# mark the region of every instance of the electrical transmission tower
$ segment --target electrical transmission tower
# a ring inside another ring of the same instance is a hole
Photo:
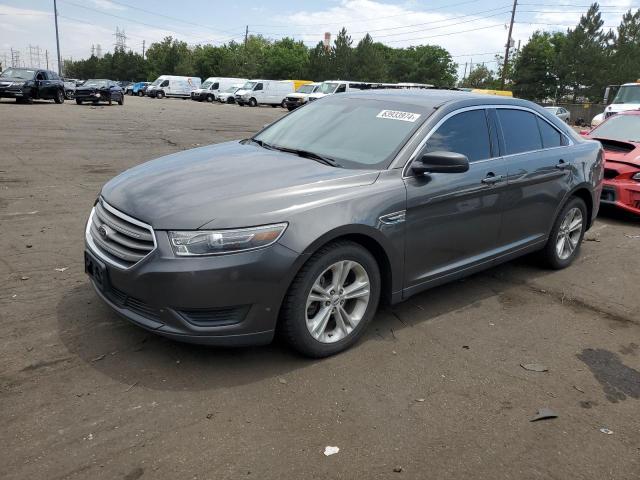
[[[102,58],[102,48],[100,44],[97,44],[96,47],[96,54],[97,58]]]
[[[124,29],[120,30],[117,26],[116,28],[116,32],[114,35],[116,38],[115,49],[126,50],[126,43],[127,37],[126,37]]]
[[[95,46],[93,43],[91,46],[91,55],[92,57],[96,55],[96,51]]]
[[[39,46],[35,46],[29,45],[29,53],[30,67],[33,68],[40,68],[41,66],[41,50]]]
[[[15,68],[19,68],[20,66],[20,52],[16,50],[11,49],[11,66]]]

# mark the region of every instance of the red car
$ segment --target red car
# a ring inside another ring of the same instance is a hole
[[[600,141],[605,151],[605,170],[601,203],[613,205],[640,216],[640,110],[622,112],[610,117],[591,131],[581,133],[585,136]]]

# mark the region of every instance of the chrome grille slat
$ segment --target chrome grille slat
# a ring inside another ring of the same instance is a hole
[[[86,231],[87,242],[94,252],[107,262],[111,264],[125,269],[134,265],[155,250],[156,244],[154,233],[151,227],[119,211],[100,198],[93,210]]]
[[[147,231],[141,228],[117,218],[117,217],[106,210],[99,202],[96,206],[96,213],[102,222],[108,225],[115,230],[128,236],[148,241],[153,241],[152,235]]]

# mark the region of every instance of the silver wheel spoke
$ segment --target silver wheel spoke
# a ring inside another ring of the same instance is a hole
[[[349,333],[348,326],[351,326],[351,320],[349,316],[343,308],[338,307],[334,314],[335,321],[338,328],[342,333],[342,337],[346,337]]]
[[[326,307],[319,311],[317,315],[313,318],[314,322],[311,332],[314,337],[321,335],[325,330],[327,326],[332,311],[331,307]]]
[[[562,258],[565,246],[566,240],[563,234],[558,238],[557,245],[557,250],[558,256]]]
[[[346,300],[364,297],[369,295],[369,282],[363,282],[361,283],[355,283],[346,287],[344,293],[344,297]]]

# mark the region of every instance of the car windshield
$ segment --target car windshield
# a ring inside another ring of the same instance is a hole
[[[307,84],[301,86],[295,91],[298,93],[313,93],[314,89],[315,86]]]
[[[334,92],[338,85],[338,83],[330,82],[324,82],[326,83],[322,83],[318,90],[318,92],[325,94],[330,94]]]
[[[623,104],[627,103],[640,104],[640,84],[636,85],[629,85],[620,87],[616,96],[613,101],[613,104]]]
[[[257,83],[258,82],[247,81],[242,87],[243,90],[252,90]]]
[[[30,80],[34,78],[35,72],[34,70],[22,69],[7,69],[0,74],[0,78],[14,78],[26,80]]]
[[[205,81],[201,86],[202,89],[206,89],[211,85],[213,84],[213,81]]]
[[[99,87],[97,88],[108,86],[109,81],[108,80],[96,79],[88,79],[82,86]]]
[[[153,86],[156,86],[160,84],[164,79],[160,77],[158,78],[149,85]]]
[[[382,169],[388,167],[393,157],[429,114],[425,108],[407,104],[374,99],[328,97],[293,112],[255,136],[254,139],[266,147],[304,152],[331,159],[346,168],[365,169]]]
[[[608,139],[629,142],[627,141],[640,142],[640,115],[627,115],[619,114],[612,117],[597,127],[591,132],[590,136],[594,138]]]

